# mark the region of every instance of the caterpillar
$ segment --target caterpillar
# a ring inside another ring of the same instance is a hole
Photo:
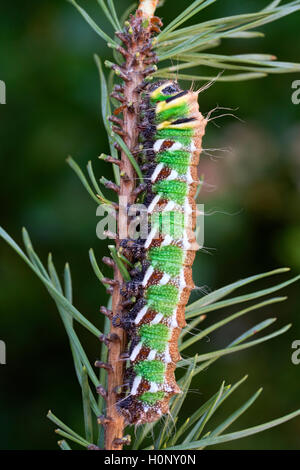
[[[168,411],[170,397],[181,392],[176,382],[174,372],[179,359],[178,340],[181,330],[185,325],[185,308],[194,285],[192,278],[192,266],[198,246],[195,239],[196,211],[195,196],[198,184],[197,168],[206,124],[206,120],[199,111],[198,92],[181,90],[176,81],[159,81],[148,85],[143,89],[140,105],[139,140],[143,174],[146,185],[143,202],[147,209],[149,230],[147,238],[143,240],[123,240],[122,245],[124,250],[129,249],[134,256],[136,264],[132,279],[120,291],[130,305],[133,297],[134,303],[123,315],[121,321],[130,338],[129,357],[129,365],[126,370],[125,378],[129,386],[129,393],[118,403],[118,410],[125,416],[127,423],[136,424],[155,421]]]

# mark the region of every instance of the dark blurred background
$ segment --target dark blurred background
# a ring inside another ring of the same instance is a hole
[[[99,260],[106,252],[106,243],[97,239],[95,205],[64,161],[69,153],[84,167],[91,158],[97,176],[112,177],[110,167],[96,158],[102,152],[109,152],[100,112],[98,75],[92,56],[94,51],[104,58],[111,56],[104,43],[88,26],[70,4],[62,0],[26,2],[7,2],[1,5],[0,28],[0,77],[7,85],[7,105],[0,105],[1,179],[1,225],[20,243],[22,225],[27,227],[37,250],[45,261],[50,250],[60,274],[66,260],[70,261],[74,283],[74,301],[79,310],[101,328],[100,305],[106,302],[106,293],[93,274],[88,258],[88,248],[93,247]],[[216,84],[200,96],[201,110],[205,113],[217,105],[238,108],[235,112],[244,123],[230,117],[209,124],[204,144],[205,149],[231,147],[231,152],[202,156],[201,169],[206,181],[198,202],[205,203],[205,212],[217,212],[205,218],[205,243],[208,253],[199,253],[195,265],[195,284],[215,289],[243,277],[284,266],[290,266],[294,275],[300,271],[300,222],[299,213],[300,169],[300,107],[291,103],[291,85],[300,75],[273,75],[253,82]],[[74,374],[67,339],[54,304],[37,278],[9,247],[0,241],[0,338],[7,344],[7,366],[0,366],[0,449],[55,449],[57,439],[45,414],[49,408],[71,427],[82,430],[81,395]],[[237,422],[233,430],[258,424],[299,408],[300,367],[291,364],[292,342],[300,338],[299,285],[295,284],[283,291],[290,297],[286,302],[255,312],[205,340],[197,348],[202,352],[223,347],[244,331],[265,318],[279,315],[277,325],[294,324],[288,333],[270,342],[244,352],[226,357],[201,374],[195,387],[199,393],[190,392],[188,412],[195,409],[219,387],[223,378],[230,384],[249,372],[249,380],[216,416],[219,423],[262,385],[265,391],[251,410]],[[300,62],[299,22],[300,12],[263,28],[266,39],[228,40],[216,51],[229,53],[264,52],[275,54],[281,60]],[[227,449],[300,449],[300,422],[299,418],[271,431],[219,447]],[[252,1],[235,2],[224,0],[203,11],[202,18],[221,17],[239,12],[254,11],[265,6],[267,1]],[[168,0],[160,12],[166,24],[190,2],[186,0]],[[110,30],[96,2],[82,0],[82,4],[105,30]],[[99,356],[99,344],[83,333],[83,342],[93,362]],[[268,286],[287,279],[289,274],[256,283],[243,292]],[[132,2],[116,0],[120,13]],[[213,312],[210,317],[214,320],[223,312]],[[225,313],[232,313],[238,310],[233,307]]]

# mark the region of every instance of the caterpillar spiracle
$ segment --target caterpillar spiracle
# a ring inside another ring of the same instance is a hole
[[[199,111],[198,92],[181,90],[176,81],[160,81],[146,86],[142,94],[140,105],[140,147],[143,158],[144,179],[147,184],[143,202],[147,208],[149,228],[147,240],[123,241],[123,249],[130,248],[139,266],[132,280],[128,282],[122,290],[122,295],[128,299],[134,297],[136,303],[123,315],[122,326],[127,330],[130,339],[129,364],[125,374],[130,390],[126,397],[120,400],[118,407],[128,423],[137,424],[155,421],[168,411],[169,401],[172,396],[181,392],[174,375],[176,364],[180,358],[178,347],[178,338],[182,329],[185,325],[185,308],[194,285],[192,278],[192,266],[198,246],[195,237],[196,211],[195,196],[198,184],[197,168],[206,124],[206,120]]]

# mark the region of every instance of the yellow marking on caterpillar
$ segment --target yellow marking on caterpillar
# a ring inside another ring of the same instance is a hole
[[[170,121],[165,121],[157,125],[157,130],[166,129],[190,129],[199,127],[199,120],[195,119],[195,120],[178,124],[174,124]]]

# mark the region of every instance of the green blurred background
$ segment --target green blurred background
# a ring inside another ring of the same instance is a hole
[[[69,153],[84,167],[91,158],[97,176],[112,177],[110,167],[96,158],[102,152],[109,151],[100,115],[98,74],[92,56],[94,52],[108,59],[111,53],[70,4],[62,0],[26,2],[7,2],[1,5],[0,28],[0,77],[7,85],[7,105],[0,105],[1,191],[1,224],[20,243],[20,227],[26,226],[42,259],[51,251],[60,274],[66,260],[70,261],[74,283],[74,302],[79,309],[101,328],[100,305],[106,303],[106,293],[93,274],[88,259],[88,249],[93,246],[99,259],[106,253],[106,243],[96,239],[96,207],[64,160]],[[205,211],[215,213],[205,218],[205,246],[208,252],[199,253],[195,265],[195,284],[213,289],[250,275],[282,266],[290,266],[294,275],[300,271],[300,229],[299,206],[300,176],[300,107],[291,103],[292,83],[300,75],[274,75],[258,81],[215,85],[200,96],[201,110],[205,113],[217,105],[240,108],[235,112],[245,123],[227,117],[216,122],[220,127],[209,124],[204,144],[205,149],[231,147],[233,151],[212,156],[203,155],[200,167],[206,182],[198,201],[205,204]],[[52,300],[31,271],[5,243],[0,241],[0,338],[7,344],[7,365],[0,368],[0,449],[55,449],[57,439],[45,414],[49,408],[71,427],[82,430],[81,395],[75,377],[66,336]],[[197,348],[202,352],[220,348],[262,319],[279,315],[278,326],[293,322],[293,328],[285,335],[258,347],[223,359],[202,374],[190,393],[186,413],[196,408],[219,387],[223,379],[230,383],[249,373],[248,381],[216,417],[220,421],[259,387],[264,386],[264,394],[232,430],[257,424],[299,408],[300,367],[291,364],[292,342],[300,338],[299,285],[295,284],[284,290],[290,297],[285,303],[255,312],[205,340]],[[256,52],[274,53],[279,59],[300,62],[299,24],[300,12],[263,28],[265,39],[227,41],[217,50],[229,53]],[[262,434],[219,447],[226,449],[300,449],[300,419]],[[260,9],[267,1],[244,0],[241,8],[238,1],[222,0],[205,11],[204,19]],[[165,24],[190,3],[186,0],[168,0],[160,12]],[[81,1],[104,29],[109,28],[96,1]],[[83,342],[93,362],[99,356],[99,344],[83,333]],[[261,288],[289,277],[283,276],[253,285],[252,289]],[[132,2],[116,0],[120,13]],[[213,321],[223,312],[214,312]],[[225,313],[233,313],[237,309],[231,308]]]

